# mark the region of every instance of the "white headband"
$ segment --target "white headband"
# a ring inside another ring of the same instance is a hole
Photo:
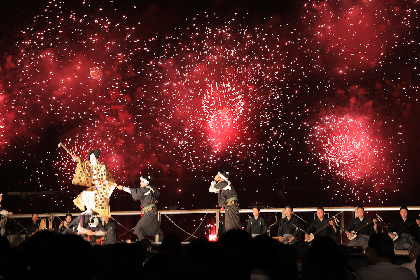
[[[149,183],[149,179],[148,181],[145,177],[141,176],[140,175],[140,180],[145,182],[148,183]]]
[[[223,175],[219,172],[218,173],[218,174],[222,179],[227,180],[229,179]]]

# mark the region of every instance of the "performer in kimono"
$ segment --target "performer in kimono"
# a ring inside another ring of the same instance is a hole
[[[40,221],[37,213],[33,213],[32,216],[32,221],[27,225],[26,230],[26,235],[25,239],[26,239],[37,233],[40,229]]]
[[[288,205],[286,206],[285,207],[285,217],[280,220],[277,236],[275,239],[284,244],[294,244],[297,240],[301,240],[300,236],[299,227],[299,222],[296,216],[293,215],[293,210],[292,206]]]
[[[144,237],[144,235],[153,236],[158,235],[160,240],[162,241],[163,235],[158,218],[158,214],[156,206],[156,200],[160,195],[159,191],[153,186],[149,184],[152,177],[150,176],[140,176],[140,188],[131,188],[119,186],[117,188],[126,192],[130,193],[135,201],[140,201],[142,210],[142,216],[135,227],[134,232],[137,236],[140,242]]]
[[[393,222],[390,226],[388,230],[389,231],[388,235],[394,240],[394,250],[405,250],[409,249],[414,245],[418,244],[416,238],[419,233],[419,227],[416,220],[408,217],[408,208],[405,206],[401,206],[400,210],[400,214],[401,218]]]
[[[356,208],[357,217],[352,220],[347,226],[345,230],[347,236],[350,240],[347,246],[362,246],[365,250],[368,246],[368,242],[371,235],[378,233],[377,224],[377,220],[375,219],[371,220],[370,218],[364,216],[364,208],[360,206]],[[356,237],[353,236],[356,235]]]
[[[332,240],[337,241],[337,229],[333,219],[329,219],[325,216],[325,212],[323,208],[324,207],[318,207],[317,210],[317,218],[309,224],[305,236],[305,241],[309,242],[313,240],[313,238],[324,237],[326,236],[331,238]],[[312,234],[312,236],[309,235]]]
[[[260,210],[259,206],[255,206],[252,208],[253,212],[253,217],[250,218],[247,223],[246,232],[250,234],[253,237],[255,237],[262,234],[267,235],[267,226],[265,220],[261,217],[260,216]]]
[[[218,201],[219,207],[225,208],[225,227],[226,231],[234,229],[241,229],[241,226],[239,214],[239,206],[238,201],[237,194],[233,186],[229,180],[229,172],[218,172],[211,184],[208,192],[218,193]]]
[[[101,217],[110,217],[110,210],[109,199],[113,191],[117,185],[112,175],[109,170],[107,165],[99,161],[100,150],[96,149],[89,152],[89,162],[73,155],[73,159],[78,162],[73,181],[73,184],[87,187],[87,189],[78,195],[73,202],[83,213],[90,214],[95,212]]]
[[[108,217],[104,217],[102,222],[105,230],[106,230],[105,241],[105,245],[111,244],[115,244],[117,240],[117,224]]]

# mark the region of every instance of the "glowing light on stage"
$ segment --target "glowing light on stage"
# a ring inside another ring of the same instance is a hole
[[[208,240],[211,241],[217,241],[218,236],[217,238],[216,224],[208,224],[206,227],[207,234],[208,236]]]
[[[217,241],[217,235],[213,234],[215,235],[211,234],[213,235],[209,235],[208,238],[209,241]]]

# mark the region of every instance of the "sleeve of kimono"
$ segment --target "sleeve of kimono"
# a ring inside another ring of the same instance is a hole
[[[261,233],[267,235],[267,225],[264,219],[262,219],[262,229],[263,233]]]
[[[131,194],[133,198],[133,200],[137,201],[140,200],[144,197],[144,188],[132,188],[131,190]]]
[[[228,184],[226,181],[221,181],[223,182],[219,182],[214,185],[214,188],[220,190],[226,187]]]
[[[160,192],[154,187],[153,186],[154,193],[153,198],[156,199],[160,196]]]

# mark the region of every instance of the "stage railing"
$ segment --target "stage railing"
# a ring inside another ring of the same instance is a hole
[[[220,214],[225,212],[220,209],[197,209],[193,210],[162,210],[158,211],[159,219],[161,222],[161,215],[174,215],[197,214],[214,214],[216,219],[216,231],[217,233],[220,219]],[[325,212],[331,213],[332,212],[341,212],[340,222],[340,229],[344,229],[344,212],[354,212],[355,214],[356,207],[350,206],[345,207],[324,207]],[[391,211],[399,211],[401,206],[389,206],[387,207],[364,207],[365,212],[376,211],[374,212]],[[39,218],[47,218],[53,221],[55,217],[61,217],[65,216],[69,213],[38,213]],[[110,213],[113,216],[141,215],[141,211],[115,211]],[[283,218],[285,215],[285,208],[263,208],[260,213],[281,213]],[[307,207],[305,208],[294,208],[293,210],[298,216],[298,213],[311,212],[316,212],[318,207]],[[10,217],[14,219],[25,218],[31,218],[32,214],[14,214]],[[420,211],[420,206],[407,206],[409,211]],[[252,213],[252,209],[240,209],[240,213]],[[80,216],[82,213],[70,213],[74,216]],[[50,230],[53,223],[49,223]]]

